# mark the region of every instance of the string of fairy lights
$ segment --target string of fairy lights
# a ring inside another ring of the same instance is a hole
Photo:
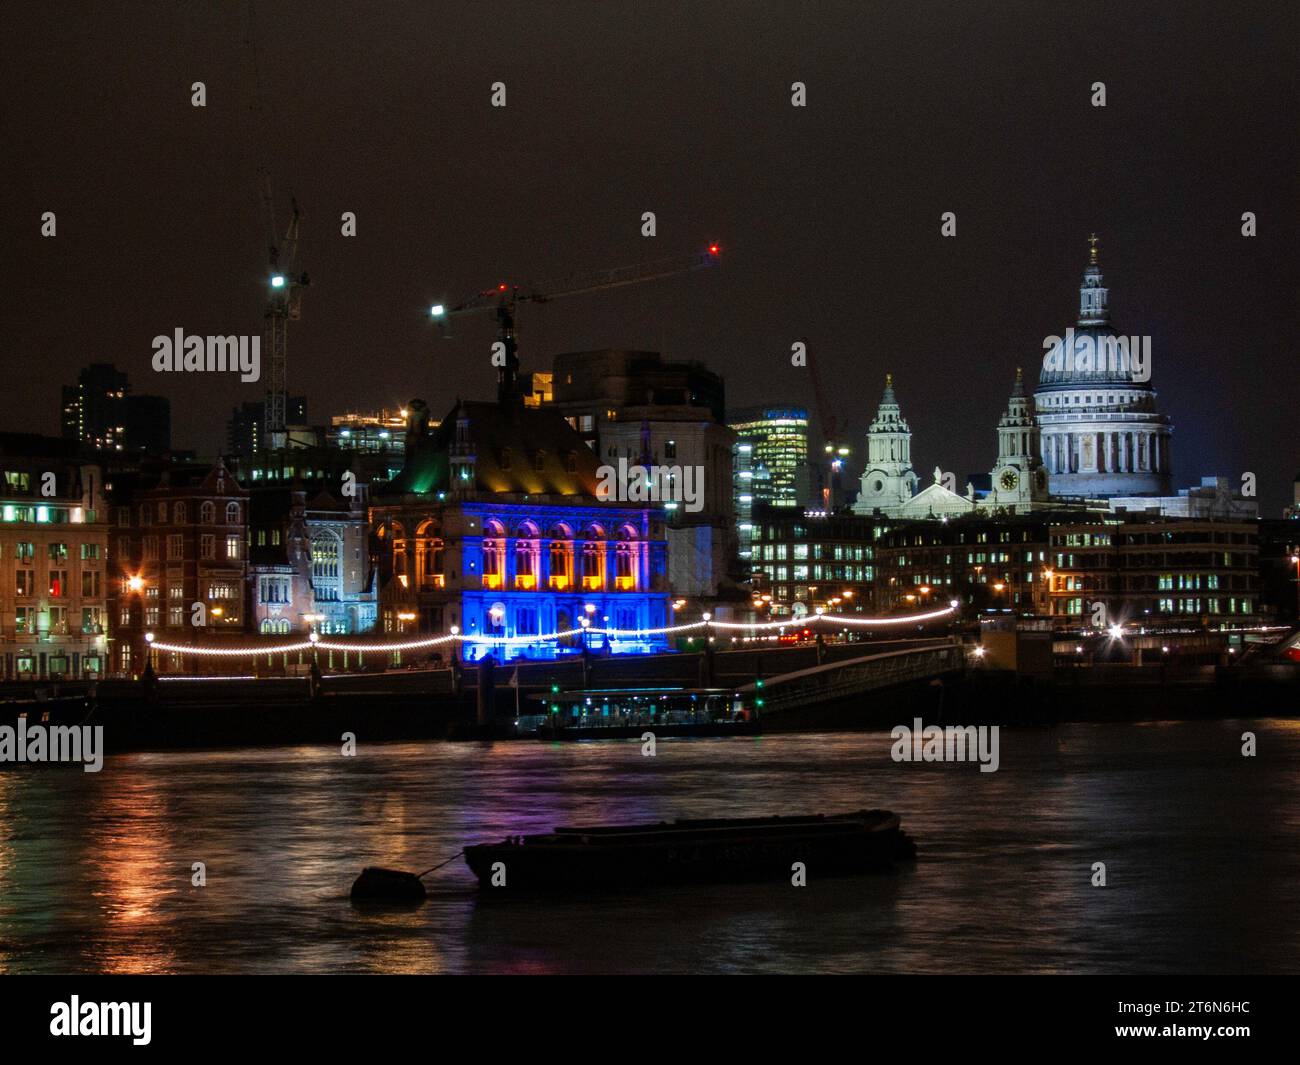
[[[151,631],[144,635],[152,650],[201,656],[232,657],[283,654],[311,649],[363,653],[390,653],[419,650],[455,643],[466,643],[501,647],[543,643],[579,636],[598,635],[614,640],[640,640],[653,636],[717,630],[754,632],[790,629],[810,629],[815,626],[895,627],[922,623],[952,616],[960,604],[955,599],[947,607],[905,616],[864,618],[827,614],[821,611],[800,618],[763,622],[727,622],[715,620],[706,612],[700,621],[664,627],[632,630],[596,627],[584,621],[580,627],[545,634],[496,636],[462,633],[456,625],[442,635],[379,643],[328,639],[313,631],[302,641],[247,647],[229,647],[177,644],[157,640]]]

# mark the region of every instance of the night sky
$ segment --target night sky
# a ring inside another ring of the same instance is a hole
[[[815,402],[807,370],[790,367],[790,343],[806,338],[856,450],[892,369],[923,485],[936,464],[964,475],[994,465],[996,428],[1017,364],[1035,381],[1044,337],[1074,323],[1088,234],[1096,230],[1116,327],[1153,338],[1155,388],[1174,423],[1175,485],[1210,474],[1257,473],[1264,513],[1276,517],[1300,468],[1297,239],[1300,36],[1295,5],[1276,3],[757,3],[256,3],[253,14],[266,121],[254,110],[254,65],[245,3],[9,3],[3,11],[0,316],[5,368],[0,428],[57,433],[60,388],[88,361],[115,361],[136,389],[172,398],[174,444],[214,453],[234,403],[261,398],[265,383],[152,373],[150,340],[159,333],[261,333],[267,232],[257,168],[263,159],[274,173],[281,226],[293,191],[304,213],[299,263],[313,278],[290,341],[290,391],[308,394],[311,418],[425,398],[439,415],[457,398],[491,394],[489,315],[458,322],[455,340],[442,340],[423,312],[503,280],[542,279],[696,251],[714,239],[724,248],[721,269],[521,310],[523,369],[547,369],[555,351],[633,346],[704,361],[726,376],[729,404]],[[57,212],[58,237],[40,237],[41,212]],[[491,82],[506,82],[508,107],[489,106]],[[357,212],[358,237],[340,236],[341,212]],[[957,212],[957,238],[939,236],[942,212]],[[807,83],[808,107],[791,107],[791,82]],[[657,212],[658,237],[639,235],[645,210]],[[191,107],[193,81],[207,83],[208,107]],[[1240,235],[1242,212],[1258,215],[1258,237]],[[1106,83],[1107,107],[1090,106],[1092,82]]]

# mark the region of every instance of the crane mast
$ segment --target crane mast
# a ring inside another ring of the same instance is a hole
[[[841,444],[839,435],[840,429],[839,422],[824,390],[816,359],[811,345],[807,349],[807,364],[812,381],[824,442],[824,458],[815,462],[819,482],[817,486],[823,508],[830,514],[839,506],[842,496],[840,475],[844,468],[848,448]]]
[[[300,215],[296,200],[291,200],[291,216],[284,236],[277,246],[275,239],[273,200],[268,176],[265,200],[272,227],[272,237],[269,252],[268,292],[264,331],[268,370],[268,381],[264,409],[264,445],[273,450],[287,447],[287,344],[288,322],[300,319],[302,289],[310,284],[307,273],[295,274]]]

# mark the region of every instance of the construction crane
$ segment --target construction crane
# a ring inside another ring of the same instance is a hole
[[[300,217],[297,201],[291,199],[292,211],[283,239],[277,244],[273,200],[269,175],[264,196],[270,227],[268,293],[265,314],[264,342],[268,367],[268,382],[264,410],[264,437],[267,447],[274,450],[287,446],[286,412],[287,402],[287,322],[300,319],[302,289],[311,284],[307,273],[295,274]]]
[[[480,291],[452,308],[437,303],[430,308],[430,317],[442,327],[444,336],[450,338],[448,323],[450,318],[490,311],[495,312],[498,322],[498,339],[504,346],[504,365],[498,369],[498,393],[504,398],[515,393],[519,364],[515,334],[516,305],[527,302],[544,303],[557,299],[652,281],[716,265],[720,256],[720,247],[712,242],[705,251],[686,256],[665,258],[603,271],[571,275],[543,283],[499,284],[494,288]]]
[[[807,363],[812,381],[824,442],[824,459],[816,462],[819,480],[818,489],[824,509],[829,513],[833,513],[841,499],[840,476],[850,449],[840,442],[838,420],[824,391],[813,348],[805,342]]]

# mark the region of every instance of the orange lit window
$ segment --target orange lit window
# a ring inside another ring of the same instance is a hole
[[[493,589],[500,589],[503,585],[501,570],[503,545],[501,541],[483,540],[483,572],[482,583],[484,588]]]
[[[636,548],[634,544],[626,543],[618,543],[616,547],[615,570],[616,568],[615,587],[621,590],[629,590],[635,588],[636,582]]]
[[[549,585],[552,589],[565,590],[570,586],[570,558],[568,546],[564,541],[555,541],[550,544],[549,554],[550,566]]]
[[[603,545],[598,542],[585,542],[582,547],[582,587],[586,589],[598,590],[604,587],[604,558]]]

